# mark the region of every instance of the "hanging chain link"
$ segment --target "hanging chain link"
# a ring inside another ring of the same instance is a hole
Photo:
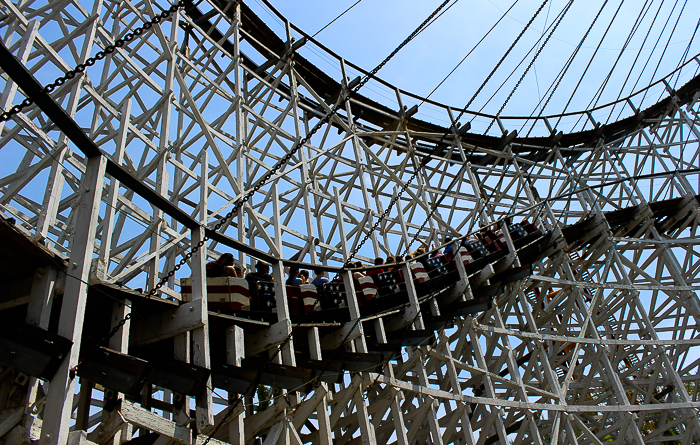
[[[390,212],[395,204],[415,178],[420,170],[426,165],[430,158],[439,148],[439,143],[430,153],[423,158],[419,166],[410,178],[402,185],[400,190],[377,220],[373,226],[365,235],[348,257],[342,267],[343,269],[347,269],[352,260],[366,242],[382,223],[384,219]],[[358,84],[354,91],[358,90],[363,86],[392,58],[407,44],[417,35],[421,32],[426,25],[445,7],[450,0],[446,0],[429,16],[393,51]]]
[[[235,203],[233,208],[228,213],[222,217],[212,229],[216,232],[258,191],[297,153],[299,149],[310,141],[313,136],[337,114],[338,110],[350,100],[352,94],[356,93],[366,84],[406,45],[424,28],[436,14],[452,0],[446,0],[427,18],[398,46],[379,64],[361,79],[359,83],[351,89],[346,91],[344,86],[344,96],[330,110],[326,115],[322,117],[302,139],[295,143],[291,150],[286,154],[248,191]],[[153,297],[184,264],[211,238],[205,236],[196,245],[191,248],[169,272],[162,277],[159,281],[148,293],[147,297]],[[373,231],[378,227],[382,219],[391,211],[390,206],[375,224],[372,230],[348,259],[342,268],[347,268],[349,262]],[[417,172],[411,177],[410,182],[416,176]],[[290,52],[288,57],[293,57],[294,53]],[[406,184],[401,193],[405,190]]]
[[[45,86],[43,90],[46,93],[51,93],[57,88],[85,72],[87,68],[93,66],[97,61],[101,61],[108,55],[132,41],[157,24],[169,18],[174,13],[192,1],[190,0],[179,0],[167,9],[156,15],[149,21],[127,33],[121,38],[116,40],[114,44],[106,46],[103,50],[99,51],[96,55],[77,65],[74,69],[70,70],[63,75],[59,77],[53,82]],[[21,103],[15,105],[7,111],[0,112],[0,122],[5,122],[34,103],[34,99],[30,98],[25,98]]]
[[[320,119],[308,133],[294,145],[290,151],[286,154],[262,177],[257,181],[253,188],[248,191],[234,204],[233,208],[211,228],[216,232],[235,214],[298,152],[300,148],[309,142],[314,135],[336,115],[339,109],[349,101],[352,94],[357,92],[368,82],[407,44],[411,41],[450,0],[445,0],[433,13],[378,65],[371,71],[353,88],[344,92],[344,97],[334,105],[328,113]],[[45,91],[50,92],[85,70],[86,66],[93,66],[96,60],[100,60],[120,47],[170,15],[191,0],[180,0],[170,8],[116,42],[106,48],[95,56],[46,87]],[[206,234],[197,244],[192,247],[168,273],[164,275],[154,287],[147,292],[147,297],[153,297],[180,268],[211,239]],[[115,335],[131,317],[130,312],[99,342],[101,343]],[[2,114],[3,120],[7,120],[34,101],[27,99],[20,106]],[[396,200],[394,199],[391,206],[384,212],[380,220],[376,222],[372,230],[376,230],[384,217],[388,214]],[[225,417],[229,417],[233,414],[235,406],[242,400],[240,395]],[[249,386],[253,385],[263,375],[260,369],[257,377]],[[414,179],[419,169],[409,178],[409,183]],[[421,162],[421,166],[428,162],[429,156]],[[405,184],[398,196],[402,194],[408,184]],[[219,429],[225,422],[220,422],[215,431]],[[209,442],[213,434],[207,437],[205,444]],[[369,235],[361,242],[360,246],[366,242]],[[290,334],[283,344],[292,339]],[[355,330],[353,326],[346,338]],[[73,370],[77,372],[80,362]],[[276,355],[282,349],[279,345]],[[293,57],[293,52],[286,55]],[[355,325],[360,322],[357,318]]]
[[[126,316],[115,325],[108,334],[103,337],[100,341],[95,344],[94,348],[83,356],[83,359],[78,362],[71,370],[74,375],[83,363],[84,359],[89,356],[98,349],[102,343],[110,339],[121,329],[122,329],[126,322],[132,318],[132,314],[130,311]]]
[[[521,84],[523,80],[536,61],[540,54],[543,50],[569,10],[574,0],[570,0],[560,14],[556,23],[547,36],[544,42],[538,49],[536,53],[505,100],[501,105],[496,115],[496,117],[500,116],[502,111],[507,105],[514,94]],[[492,127],[495,121],[496,120],[492,120],[483,134],[488,134],[488,132]]]
[[[450,0],[446,0],[388,56],[362,79],[357,85],[346,93],[344,98],[336,103],[326,115],[310,130],[308,134],[297,143],[293,147],[270,171],[257,182],[253,189],[249,191],[235,204],[233,209],[222,218],[214,227],[215,231],[222,227],[225,223],[256,192],[304,145],[308,142],[313,135],[324,125],[328,123],[341,107],[349,101],[352,94],[357,92],[383,68],[386,64],[392,58],[422,30],[428,23]],[[240,394],[224,417],[206,439],[203,445],[207,445],[216,432],[220,429],[233,414],[235,408],[243,398]],[[185,257],[189,258],[193,252],[197,252],[209,238],[205,236]],[[174,272],[170,271],[149,294],[149,296],[155,293]],[[248,388],[258,382],[263,372],[264,367],[258,371],[255,379],[251,383]],[[376,230],[382,220],[388,213],[391,208],[388,208],[374,226],[372,231]],[[360,321],[359,317],[342,342],[344,343]],[[281,351],[281,347],[291,339],[292,334],[289,334],[283,343],[277,349],[275,356]],[[354,255],[370,236],[371,232],[361,242],[353,254]],[[319,382],[321,376],[326,370],[325,368],[314,381],[315,384]],[[182,258],[174,270],[178,269],[186,260]],[[347,268],[351,255],[342,268]],[[409,181],[413,180],[417,174],[417,170]],[[272,361],[272,354],[268,362]],[[401,193],[405,190],[406,186],[404,186]],[[337,351],[340,347],[334,351],[334,356]]]
[[[113,45],[108,45],[102,50],[96,53],[93,57],[89,58],[83,63],[78,64],[74,69],[67,72],[62,76],[58,77],[55,81],[45,86],[43,91],[48,94],[52,93],[55,89],[85,72],[87,68],[95,65],[97,61],[101,61],[109,54],[114,53],[117,49],[122,47],[144,34],[144,32],[150,29],[155,25],[167,19],[181,8],[191,3],[191,0],[179,0],[161,13],[155,15],[151,20],[147,22],[127,33],[121,38],[116,40]],[[4,111],[0,112],[0,122],[7,121],[27,107],[33,104],[34,100],[30,98],[26,98],[19,104],[15,105],[8,111]],[[110,332],[98,342],[96,348],[102,343],[112,338],[126,323],[131,317],[131,311],[112,328]],[[82,363],[82,359],[71,371],[75,374]],[[92,351],[84,356],[86,357],[95,351]]]
[[[463,109],[459,113],[454,122],[458,122],[467,111],[476,98],[490,80],[510,52],[511,52],[522,36],[539,14],[549,0],[544,0],[538,9],[512,44],[471,98]],[[428,215],[405,249],[404,255],[408,254],[413,243],[418,237],[420,233],[428,222],[433,216],[437,210],[441,201],[446,195],[449,188],[442,195],[431,209]],[[477,146],[475,144],[466,158],[462,167],[466,166],[469,158],[475,151]],[[438,145],[450,134],[447,131],[441,138]],[[490,129],[493,123],[492,121],[488,128]],[[517,85],[520,84],[521,78]]]

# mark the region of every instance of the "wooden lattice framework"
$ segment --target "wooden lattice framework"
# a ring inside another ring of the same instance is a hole
[[[17,86],[22,76],[3,66],[1,105],[4,110],[31,94],[39,102],[0,125],[0,202],[5,240],[1,316],[4,324],[20,320],[75,344],[50,379],[40,379],[3,364],[0,370],[0,434],[6,443],[122,443],[140,437],[153,443],[202,443],[227,418],[208,443],[252,443],[260,436],[268,443],[597,443],[700,442],[700,357],[697,238],[700,185],[698,106],[700,80],[689,78],[700,62],[693,60],[679,70],[688,83],[676,91],[665,81],[659,101],[643,92],[613,105],[570,115],[566,121],[582,118],[583,128],[555,128],[559,118],[476,117],[471,132],[461,132],[452,120],[460,111],[427,101],[426,105],[451,127],[419,120],[409,108],[421,99],[375,79],[370,85],[395,91],[395,108],[358,94],[215,234],[210,228],[340,99],[359,70],[310,40],[293,40],[300,32],[287,23],[281,40],[241,3],[210,0],[173,15],[50,94],[64,111],[51,111],[42,95]],[[232,250],[240,264],[269,260],[277,283],[283,282],[285,263],[298,262],[338,268],[434,147],[440,148],[407,188],[357,258],[365,261],[402,252],[436,202],[439,206],[419,237],[437,244],[508,216],[533,221],[551,238],[527,273],[499,283],[493,279],[505,270],[523,271],[517,254],[461,283],[459,297],[467,301],[484,285],[496,288],[491,308],[464,316],[447,313],[443,298],[410,301],[397,310],[366,316],[349,300],[349,320],[293,323],[282,284],[276,287],[277,313],[274,321],[247,320],[206,311],[205,261]],[[337,351],[365,354],[393,339],[405,345],[378,366],[348,359],[313,388],[311,378],[291,388],[271,372],[272,402],[266,410],[256,411],[257,395],[230,407],[237,395],[215,386],[209,375],[191,401],[149,381],[137,400],[75,375],[73,369],[98,346],[151,361],[156,351],[210,370],[220,360],[233,367],[268,358],[303,377],[300,349],[313,360],[334,362]],[[0,40],[41,85],[49,82],[170,5],[157,1],[0,1]],[[205,234],[212,239],[150,299],[143,297]],[[303,51],[322,51],[342,74],[335,79],[307,62]],[[193,277],[193,302],[182,303],[178,279]],[[110,339],[99,340],[129,312],[133,316]],[[623,113],[615,124],[599,125],[597,117]],[[81,139],[64,129],[74,121],[89,139]],[[35,250],[29,262],[10,242]],[[494,123],[489,136],[478,132]]]

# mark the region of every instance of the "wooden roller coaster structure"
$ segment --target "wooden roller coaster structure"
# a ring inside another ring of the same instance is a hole
[[[414,105],[423,99],[374,78],[369,85],[396,93],[396,101],[355,93],[344,100],[361,68],[343,60],[270,9],[285,25],[274,31],[242,2],[207,0],[175,10],[48,92],[42,85],[86,60],[171,5],[156,1],[94,1],[88,10],[79,0],[36,4],[0,0],[2,109],[29,97],[34,102],[0,123],[0,275],[4,283],[0,306],[0,439],[5,444],[164,444],[591,443],[700,442],[700,357],[697,232],[700,221],[700,135],[697,124],[700,78],[691,75],[700,63],[696,57],[658,82],[620,101],[563,117],[584,119],[582,128],[556,129],[561,116],[507,117],[468,112],[472,125],[453,121],[460,110],[426,100],[449,126],[418,119]],[[241,278],[205,278],[205,262],[228,250],[251,272],[256,261],[269,262],[274,280],[253,285]],[[371,245],[355,253],[364,263],[408,250],[415,235],[434,247],[369,279],[352,276],[381,267],[343,268],[364,237]],[[321,286],[285,286],[285,267],[326,270],[335,279]],[[335,78],[309,61],[320,51],[341,74]],[[331,113],[319,132],[295,152],[294,145]],[[268,170],[291,151],[288,161],[260,186]],[[626,116],[607,125],[595,119],[616,112]],[[662,98],[646,103],[651,88],[662,88]],[[474,127],[495,124],[495,133],[480,134]],[[671,88],[674,75],[686,79],[681,89]],[[530,128],[522,138],[512,127]]]

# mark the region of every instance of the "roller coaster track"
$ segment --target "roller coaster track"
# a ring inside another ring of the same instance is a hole
[[[49,94],[42,87],[56,70],[65,72],[159,11],[159,2],[95,2],[91,11],[77,0],[40,6],[31,2],[1,1],[3,108],[29,97],[35,102],[0,125],[0,265],[5,294],[0,302],[0,439],[9,443],[257,443],[578,443],[644,443],[679,438],[684,444],[700,441],[698,253],[700,132],[697,127],[700,84],[694,57],[666,77],[624,99],[581,112],[534,117],[488,115],[465,110],[466,121],[495,128],[495,132],[461,131],[452,118],[462,110],[426,100],[451,126],[420,119],[410,104],[424,100],[376,78],[367,85],[396,93],[396,107],[363,90],[342,103],[354,76],[367,72],[345,61],[266,6],[284,25],[276,32],[244,3],[206,0],[158,22]],[[251,271],[256,260],[270,262],[274,279],[265,310],[229,309],[207,285],[204,263],[230,250]],[[393,280],[358,288],[352,274],[372,267],[341,269],[363,237],[370,241],[356,256],[365,263],[405,250],[413,237],[435,246],[410,262],[399,262]],[[311,304],[299,304],[283,277],[290,265],[338,275],[334,283]],[[254,184],[337,105],[337,113],[261,187]],[[312,64],[313,51],[320,52],[342,73],[336,77]],[[562,117],[584,120],[582,129],[551,126]],[[622,108],[623,118],[605,125],[594,119]],[[432,252],[451,246],[456,258],[432,259]],[[461,241],[488,240],[485,254]],[[249,199],[224,221],[220,218],[252,190]],[[653,89],[664,91],[656,103],[642,98]],[[532,128],[533,136],[520,136],[512,127]],[[677,75],[686,83],[676,90],[670,81]]]
[[[546,161],[553,145],[557,143],[564,157],[580,156],[581,150],[590,150],[601,140],[609,141],[623,139],[632,133],[641,125],[650,125],[657,120],[665,117],[671,108],[672,101],[681,106],[695,101],[700,87],[700,76],[696,76],[679,89],[660,101],[640,111],[632,105],[633,115],[604,126],[594,121],[590,130],[563,133],[559,135],[556,129],[551,129],[551,134],[538,137],[509,137],[512,153],[534,162]],[[438,156],[449,156],[452,160],[464,162],[457,152],[447,153],[450,144],[443,142],[439,135],[453,133],[453,129],[438,126],[403,114],[404,110],[393,110],[360,94],[352,96],[353,111],[368,124],[367,132],[395,127],[397,122],[405,120],[405,129],[414,134],[416,152]],[[268,62],[259,65],[244,56],[242,63],[251,71],[265,78],[266,70],[283,60],[289,48],[273,31],[243,3],[241,9],[242,29],[254,39],[251,44],[261,53],[269,56]],[[300,55],[294,54],[295,69],[300,77],[304,78],[320,96],[327,98],[326,106],[332,106],[342,92],[342,85]],[[489,150],[503,151],[506,134],[499,136],[482,135],[468,132],[461,135],[460,142],[465,150],[471,150],[474,146]],[[216,41],[223,41],[222,47],[232,55],[233,45],[197,7],[186,10],[193,22],[206,34]],[[616,104],[625,104],[636,96],[657,85],[663,85],[664,80],[660,80],[629,97],[582,112],[532,118],[503,116],[498,118],[506,123],[510,120],[554,121],[563,116],[576,116],[608,108]],[[496,157],[470,151],[467,160],[476,165],[484,165],[497,161]],[[316,110],[321,117],[324,108],[310,97],[301,97],[301,102],[310,110]],[[219,0],[215,4],[232,19],[234,9],[226,7],[227,1]],[[367,136],[366,141],[369,145],[374,143],[383,144],[386,138]],[[281,81],[277,87],[282,94],[289,94],[289,86]],[[473,112],[473,115],[495,121],[497,117]],[[324,48],[335,59],[341,58]],[[436,152],[436,145],[441,146]],[[367,73],[357,68],[363,74]],[[304,38],[311,38],[304,34]]]

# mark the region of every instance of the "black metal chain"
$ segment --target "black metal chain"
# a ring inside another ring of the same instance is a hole
[[[295,143],[291,150],[285,155],[249,190],[235,203],[233,208],[216,223],[212,230],[217,231],[257,192],[295,155],[302,146],[309,142],[314,135],[337,114],[338,110],[348,102],[352,94],[356,93],[366,84],[406,45],[411,41],[450,0],[446,0],[427,18],[398,46],[379,64],[362,78],[360,82],[351,89],[345,92],[342,100],[338,101],[324,117],[320,119],[302,139]],[[158,290],[165,285],[170,278],[211,238],[205,236],[167,273],[160,280],[148,293],[148,297],[155,296]],[[342,267],[347,268],[350,261],[362,245],[366,242],[366,237]],[[374,231],[392,208],[389,207],[371,230]],[[369,232],[367,238],[373,233]],[[411,179],[415,178],[416,172]],[[292,56],[293,52],[288,54]],[[427,159],[423,161],[427,163]]]
[[[365,235],[365,236],[358,244],[348,257],[342,268],[347,270],[352,260],[366,242],[371,236],[373,232],[377,229],[392,209],[395,204],[415,178],[420,171],[429,161],[434,153],[438,152],[439,146],[438,144],[430,153],[426,154],[409,179],[404,183],[402,185],[398,193],[392,199],[387,207],[377,220],[373,226]]]
[[[117,48],[121,48],[150,29],[155,25],[169,18],[174,13],[191,2],[191,0],[179,0],[161,13],[156,15],[149,21],[127,33],[121,38],[116,40],[113,45],[108,45],[102,50],[98,52],[93,56],[58,78],[53,82],[45,86],[43,91],[48,94],[52,93],[55,89],[85,72],[87,68],[95,65],[97,61],[103,60],[107,55],[115,52]],[[27,97],[19,104],[14,105],[9,111],[0,111],[0,122],[5,122],[34,103],[34,99]],[[112,338],[131,318],[131,313],[128,313],[125,317],[116,324],[107,335],[106,335],[98,342],[93,350],[83,356],[85,357],[91,355],[94,350],[98,349],[102,343]],[[83,361],[82,359],[71,369],[71,373],[76,374]]]
[[[366,242],[381,224],[386,216],[389,214],[395,204],[415,178],[420,170],[428,163],[432,155],[438,151],[440,147],[439,142],[434,149],[421,160],[421,162],[407,182],[403,183],[401,188],[395,197],[393,197],[389,204],[370,230],[366,233],[364,237],[353,250],[348,257],[342,267],[344,269],[348,268],[352,260]],[[422,30],[439,11],[445,7],[450,0],[446,0],[427,18],[383,61],[357,86],[360,87],[367,83],[373,75],[386,64],[392,57],[418,34],[422,31]]]
[[[127,33],[121,38],[116,40],[113,45],[108,45],[103,49],[85,61],[44,87],[43,91],[48,94],[52,93],[55,89],[85,72],[87,68],[95,65],[97,61],[103,60],[106,56],[113,53],[119,48],[124,46],[143,34],[157,24],[167,19],[181,8],[191,3],[191,0],[178,0],[177,2],[153,17],[147,22]],[[21,103],[13,106],[10,110],[0,112],[0,122],[5,122],[35,102],[32,98],[25,98]],[[96,344],[95,348],[83,357],[87,357],[100,347],[99,345],[112,338],[126,323],[132,316],[131,311],[112,328],[110,332],[106,335]],[[83,361],[82,359],[71,370],[72,374],[76,374]]]
[[[219,431],[221,427],[225,426],[228,420],[234,413],[235,409],[248,392],[258,386],[259,383],[262,377],[263,371],[272,363],[275,358],[282,350],[286,343],[290,341],[292,337],[292,333],[289,333],[285,339],[277,348],[274,353],[270,355],[266,363],[261,366],[256,376],[245,389],[242,394],[238,394],[235,401],[229,406],[229,410],[213,429],[207,436],[202,445],[207,445],[218,431]]]
[[[156,15],[149,21],[127,33],[121,38],[116,40],[113,45],[108,45],[102,50],[96,53],[96,55],[77,65],[74,69],[70,70],[63,75],[59,77],[53,82],[45,86],[43,90],[46,93],[50,93],[67,82],[84,73],[87,68],[93,66],[98,61],[102,60],[108,55],[132,41],[157,24],[167,19],[181,8],[186,6],[192,0],[179,0],[167,9]],[[25,98],[21,103],[15,105],[7,111],[0,112],[0,122],[5,122],[34,103],[34,99],[30,98]]]
[[[224,216],[214,227],[215,232],[225,224],[240,208],[256,192],[305,144],[309,141],[312,136],[324,125],[328,123],[341,107],[349,101],[352,94],[357,92],[383,68],[403,47],[411,41],[450,0],[445,0],[433,13],[378,65],[371,71],[354,87],[347,92],[342,100],[338,101],[324,117],[308,132],[306,136],[294,145],[290,151],[282,158],[235,204],[233,209]],[[220,429],[233,414],[236,407],[244,397],[239,395],[227,413],[205,440],[203,445],[207,445],[216,432]],[[153,295],[185,262],[184,258],[149,292],[149,296]],[[353,332],[362,319],[358,317],[352,327],[348,332],[339,347],[334,350],[333,357]],[[189,258],[202,247],[209,237],[205,236],[201,241],[197,243],[185,257]],[[268,365],[287,342],[292,339],[291,332],[268,360]],[[245,393],[259,381],[266,364],[258,372],[255,378],[244,392]],[[327,368],[328,364],[314,380],[317,384]],[[371,233],[362,240],[357,250],[365,243]],[[380,223],[381,219],[374,225],[372,230],[376,230]],[[381,218],[385,217],[390,209],[389,207],[383,214]],[[352,256],[346,262],[343,267],[346,268]],[[417,172],[409,179],[411,180],[416,176]],[[319,303],[318,299],[315,304]]]
[[[500,116],[504,108],[505,108],[512,97],[521,84],[523,80],[543,50],[558,27],[569,10],[574,0],[570,0],[560,14],[556,23],[549,33],[542,45],[541,44],[536,53],[503,103],[496,114],[496,117]],[[484,134],[488,134],[488,132],[492,127],[495,121],[495,119],[489,123],[487,128],[484,132]]]
[[[458,122],[468,109],[498,69],[508,55],[513,49],[525,32],[530,26],[549,0],[544,0],[543,2],[517,37],[496,65],[465,106],[460,112],[454,121]],[[446,195],[448,188],[442,195],[431,210],[419,229],[413,237],[407,246],[404,255],[409,254],[411,246],[432,216],[433,216],[442,200]],[[474,145],[467,157],[465,158],[463,167],[468,164],[468,160],[476,149],[477,145]],[[437,146],[448,136],[449,132],[446,132],[441,138]],[[421,167],[425,164],[421,163]],[[437,148],[433,152],[437,150]]]
[[[83,359],[78,362],[71,370],[72,374],[76,374],[79,368],[82,364],[86,357],[90,356],[94,352],[98,349],[102,343],[110,339],[121,329],[122,329],[126,322],[132,318],[132,314],[130,311],[126,316],[115,325],[108,334],[103,337],[99,342],[97,342],[93,349],[87,353],[83,355]]]
[[[454,185],[461,176],[464,170],[469,164],[466,158],[460,169],[453,179],[450,184],[440,197],[431,208],[431,210],[428,215],[423,222],[420,227],[416,232],[407,245],[403,254],[405,256],[410,253],[410,249],[413,244],[417,239],[419,235],[433,216],[442,202],[446,196],[448,191],[451,190]]]

